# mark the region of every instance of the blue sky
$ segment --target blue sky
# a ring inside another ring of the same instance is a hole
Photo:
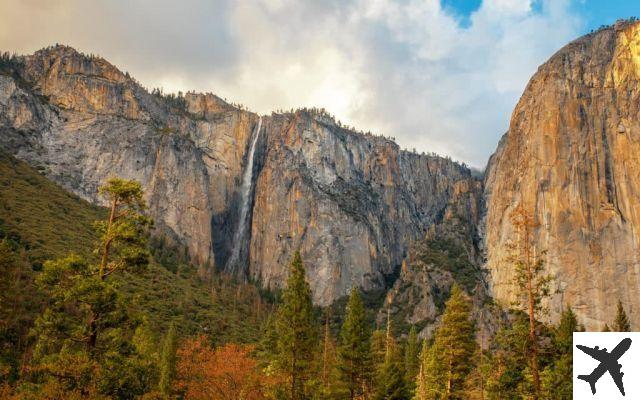
[[[640,2],[636,0],[585,0],[581,1],[575,1],[573,5],[575,12],[581,14],[584,19],[584,25],[581,32],[586,33],[603,25],[608,25],[613,24],[618,18],[626,18],[632,16],[640,17]],[[469,18],[471,14],[480,8],[483,0],[442,0],[441,2],[444,8],[450,10],[461,18],[462,24],[466,27],[469,23]]]
[[[636,0],[585,0],[576,2],[575,7],[578,13],[584,16],[585,24],[583,32],[587,32],[592,29],[596,29],[602,25],[608,25],[612,24],[618,19],[623,17],[625,18],[633,16],[640,17],[640,2]]]
[[[65,43],[87,53],[99,54],[133,76],[148,88],[163,87],[165,91],[210,91],[265,115],[273,110],[303,107],[324,107],[345,123],[363,130],[394,137],[402,147],[447,155],[482,169],[502,134],[507,130],[512,111],[532,74],[556,51],[578,36],[623,17],[640,16],[640,0],[241,0],[115,0],[100,2],[81,0],[0,0],[0,50],[26,54],[55,43]]]

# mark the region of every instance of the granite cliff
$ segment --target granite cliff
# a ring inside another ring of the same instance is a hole
[[[490,300],[492,295],[505,307],[514,299],[513,270],[506,260],[507,244],[517,236],[510,221],[511,212],[519,206],[531,211],[539,223],[533,238],[553,278],[554,292],[549,304],[552,319],[569,303],[589,329],[598,329],[611,320],[618,298],[624,303],[635,327],[640,323],[640,269],[638,232],[640,225],[640,26],[637,22],[621,22],[571,42],[537,70],[515,108],[509,128],[489,162],[483,182],[474,177],[469,169],[446,158],[403,151],[392,140],[347,129],[322,110],[301,110],[260,116],[210,94],[188,93],[179,97],[149,91],[102,58],[87,56],[65,46],[50,47],[25,57],[3,58],[0,67],[0,149],[30,163],[50,179],[89,201],[99,202],[95,190],[108,176],[117,175],[143,182],[159,234],[188,247],[191,258],[203,266],[221,268],[273,288],[284,284],[291,255],[299,249],[307,265],[315,302],[325,306],[346,295],[353,285],[382,293],[399,323],[417,323],[427,335],[454,280],[464,287],[474,300],[474,311],[492,320],[499,318]]]
[[[600,329],[613,319],[618,298],[624,303],[635,328],[640,325],[640,243],[639,239],[640,219],[640,29],[638,22],[621,22],[578,39],[557,52],[550,60],[540,67],[529,83],[513,113],[509,129],[489,163],[486,175],[485,190],[487,205],[485,241],[493,295],[505,305],[513,298],[512,271],[505,259],[506,245],[516,234],[508,216],[520,205],[533,214],[539,225],[533,235],[539,253],[545,250],[546,269],[554,278],[554,294],[549,304],[553,319],[564,306],[571,305],[587,328]]]
[[[405,152],[390,140],[344,128],[323,110],[303,110],[260,117],[210,94],[189,93],[179,97],[150,93],[129,76],[103,59],[82,54],[67,46],[55,46],[27,56],[4,60],[0,78],[0,147],[41,170],[46,176],[85,199],[99,203],[95,190],[107,177],[116,175],[141,181],[159,231],[189,248],[190,256],[200,264],[229,269],[271,287],[281,287],[286,277],[288,263],[294,251],[300,250],[308,266],[308,276],[317,304],[328,304],[347,293],[352,286],[384,290],[406,256],[410,245],[445,218],[451,197],[462,190],[472,191],[475,199],[481,196],[480,184],[467,168],[443,157]],[[246,175],[251,181],[245,227],[240,227],[243,183]],[[229,264],[236,230],[247,229],[234,266]]]

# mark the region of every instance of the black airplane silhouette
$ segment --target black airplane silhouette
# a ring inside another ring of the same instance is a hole
[[[617,360],[630,348],[632,341],[630,338],[625,338],[609,353],[606,348],[600,350],[598,346],[592,348],[581,345],[576,345],[576,347],[601,363],[588,375],[579,375],[578,378],[589,383],[591,388],[592,394],[596,393],[595,383],[608,371],[622,395],[625,396],[625,393],[622,378],[624,374],[620,371],[621,367]]]

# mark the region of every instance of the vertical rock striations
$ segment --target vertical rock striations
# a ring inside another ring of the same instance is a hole
[[[459,183],[474,181],[468,169],[441,157],[412,154],[401,150],[391,140],[352,132],[339,126],[324,114],[301,111],[291,115],[271,117],[266,124],[267,136],[263,166],[257,180],[253,215],[250,270],[251,276],[269,286],[279,286],[284,280],[287,261],[296,249],[300,250],[306,262],[315,302],[325,305],[344,295],[354,286],[375,289],[384,288],[386,276],[394,273],[406,255],[409,243],[423,236],[426,229],[442,219],[449,200]]]
[[[485,191],[487,202],[485,237],[493,294],[505,304],[513,298],[512,269],[505,261],[505,246],[515,234],[508,216],[519,205],[534,213],[540,225],[535,234],[538,250],[547,250],[546,259],[548,271],[555,277],[555,288],[559,290],[550,303],[553,317],[565,306],[571,305],[588,328],[599,329],[613,318],[618,298],[624,303],[636,328],[640,325],[640,157],[640,24],[633,22],[621,22],[570,43],[541,67],[531,80],[513,113],[509,129],[488,166]]]
[[[220,223],[219,218],[234,211],[232,205],[237,203],[238,187],[245,153],[257,116],[235,109],[212,95],[188,94],[181,103],[148,92],[103,59],[85,56],[68,47],[56,46],[16,60],[13,67],[0,76],[0,144],[8,151],[40,168],[46,175],[83,198],[98,202],[97,187],[109,176],[116,175],[141,181],[146,190],[151,211],[160,227],[176,239],[188,244],[192,258],[202,264],[213,262],[212,224],[216,224],[220,235],[230,237],[234,227],[227,217]]]
[[[116,175],[141,181],[147,194],[150,210],[160,230],[187,246],[194,261],[224,267],[233,253],[234,232],[246,232],[238,250],[238,266],[251,277],[275,288],[285,282],[286,268],[294,251],[300,250],[309,267],[309,278],[317,304],[327,304],[346,293],[354,285],[370,288],[385,288],[386,277],[394,274],[406,255],[410,243],[423,236],[427,229],[443,219],[450,199],[460,186],[474,182],[468,169],[448,159],[405,152],[390,140],[344,129],[325,113],[305,110],[262,117],[233,106],[210,94],[187,93],[184,97],[164,96],[157,92],[149,93],[131,78],[101,58],[85,56],[66,46],[56,46],[3,64],[0,69],[0,147],[41,169],[47,176],[82,197],[97,202],[96,189],[109,176]],[[242,187],[253,187],[253,195],[245,196]],[[243,172],[250,172],[248,180],[243,178]],[[258,123],[262,129],[255,135]]]

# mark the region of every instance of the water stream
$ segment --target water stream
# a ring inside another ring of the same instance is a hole
[[[247,218],[252,197],[253,181],[253,169],[255,149],[261,131],[262,117],[260,117],[257,125],[252,134],[252,139],[247,158],[247,163],[242,177],[242,181],[240,189],[240,211],[238,223],[234,234],[232,246],[232,251],[225,269],[233,274],[237,274],[237,265],[241,250],[243,248],[246,235],[249,227],[247,225]]]

